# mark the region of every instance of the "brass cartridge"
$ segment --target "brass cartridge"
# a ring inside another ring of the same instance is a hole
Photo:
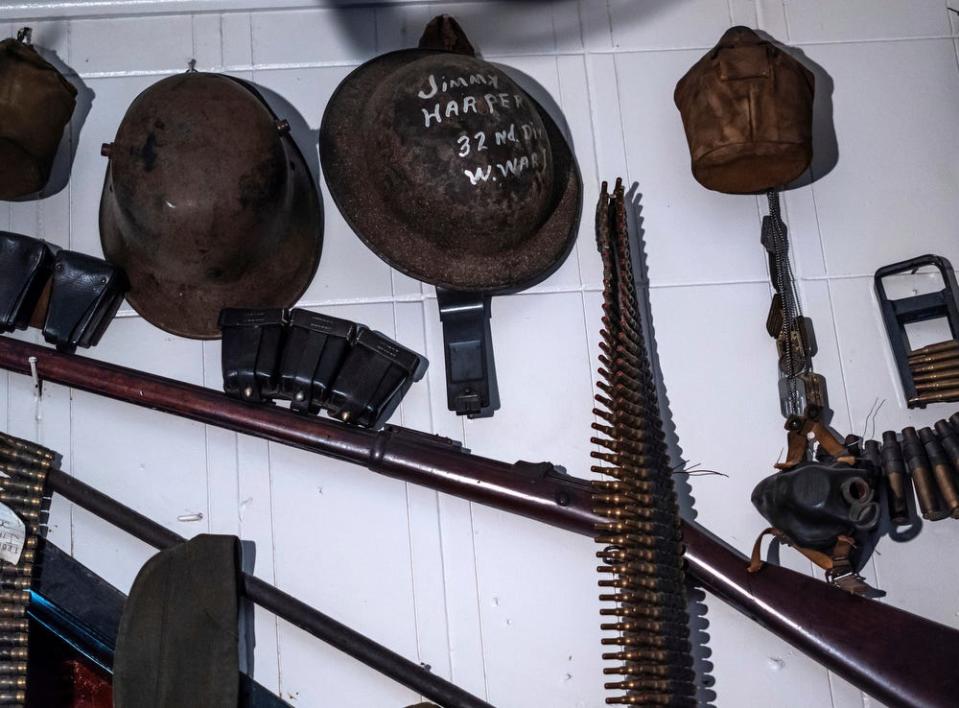
[[[933,521],[942,519],[949,515],[940,505],[937,491],[930,464],[926,456],[925,450],[914,427],[903,428],[902,452],[913,481],[923,518]]]

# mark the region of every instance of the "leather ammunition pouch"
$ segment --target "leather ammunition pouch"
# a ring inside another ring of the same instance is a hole
[[[78,346],[88,348],[97,344],[122,303],[126,285],[125,277],[121,271],[106,261],[82,253],[61,250],[55,255],[49,305],[43,325],[43,335],[46,341],[53,344],[61,351],[74,351]]]
[[[218,320],[223,335],[222,350],[223,383],[225,392],[233,397],[256,402],[269,401],[277,394],[277,371],[284,331],[285,317],[284,309],[223,309]]]
[[[279,392],[281,397],[291,401],[291,410],[302,413],[318,413],[327,397],[333,382],[348,355],[357,332],[357,325],[352,322],[301,309],[294,309],[290,314],[287,344],[284,350],[279,372]]]
[[[330,414],[334,417],[366,427],[380,427],[394,411],[413,382],[423,377],[428,364],[426,359],[379,333],[368,329],[364,329],[359,332],[354,345],[332,387],[328,408]]]
[[[90,347],[96,345],[122,302],[127,283],[122,271],[104,260],[73,251],[59,250],[55,255],[50,245],[40,240],[17,234],[0,232],[0,331],[7,332],[33,325],[42,328],[44,339],[62,351],[72,352],[78,347]]]
[[[228,309],[221,312],[220,323],[223,335],[222,356],[224,389],[228,396],[249,401],[265,402],[275,399],[290,400],[293,412],[316,414],[323,408],[332,416],[349,423],[370,428],[381,427],[394,411],[411,385],[425,374],[428,364],[427,359],[363,325],[296,308],[287,315],[281,310],[248,310]]]
[[[50,276],[53,257],[47,246],[43,241],[25,236],[0,231],[0,331],[5,332],[26,328],[30,322],[33,311]]]

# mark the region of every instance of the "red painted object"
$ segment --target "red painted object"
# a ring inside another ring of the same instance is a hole
[[[104,672],[93,667],[80,659],[76,659],[67,662],[67,668],[71,675],[74,690],[72,701],[68,708],[112,708],[113,704],[112,693],[112,683]]]

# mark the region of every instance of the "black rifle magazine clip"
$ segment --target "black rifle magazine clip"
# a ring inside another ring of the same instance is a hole
[[[318,414],[327,398],[332,384],[348,355],[359,328],[355,323],[303,309],[295,309],[290,312],[288,332],[279,368],[279,397],[291,401],[291,409],[299,413]]]
[[[59,351],[73,352],[78,346],[86,348],[97,344],[122,303],[127,287],[126,277],[120,269],[105,260],[74,251],[59,250],[54,257],[53,274],[49,303],[43,326],[43,335],[46,341],[55,345]]]
[[[490,294],[455,291],[437,287],[436,292],[444,340],[448,409],[459,415],[475,418],[492,416],[498,405],[498,396],[490,328]]]
[[[263,309],[247,309],[227,308],[220,312],[219,323],[222,333],[222,348],[221,353],[224,391],[228,396],[251,402],[269,402],[278,394],[277,377],[283,342],[286,317],[285,310],[279,308]]]
[[[0,231],[0,332],[10,332],[17,329],[24,329],[30,324],[31,318],[43,291],[49,280],[52,269],[53,256],[46,243],[41,240],[17,234]]]
[[[328,401],[324,406],[330,415],[343,421],[369,428],[378,428],[390,417],[412,384],[422,378],[428,367],[427,359],[378,332],[361,327],[357,334],[352,348],[333,384]]]
[[[942,318],[946,318],[953,339],[959,338],[959,307],[956,302],[959,290],[952,265],[945,257],[929,254],[881,267],[875,272],[875,287],[889,341],[899,373],[908,407],[924,408],[926,404],[916,401],[917,391],[909,361],[911,347],[906,329],[907,324]],[[888,298],[883,282],[884,277],[917,271],[922,266],[934,266],[939,270],[944,286],[943,290],[892,300]]]

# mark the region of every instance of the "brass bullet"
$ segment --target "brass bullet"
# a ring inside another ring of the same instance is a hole
[[[24,619],[14,619],[0,618],[0,643],[26,646],[28,642],[28,620]]]
[[[929,363],[916,363],[910,362],[910,368],[913,375],[932,372],[949,368],[959,368],[959,356],[953,355],[949,358]]]
[[[6,590],[4,591],[0,591],[0,603],[22,603],[24,606],[30,602],[30,590]]]
[[[943,378],[938,380],[920,382],[916,382],[916,390],[921,393],[931,391],[959,388],[959,378]]]
[[[923,346],[916,350],[910,351],[908,356],[910,360],[915,357],[936,353],[951,349],[959,349],[959,341],[955,340],[949,340],[939,343]]]
[[[27,671],[27,663],[24,661],[0,661],[0,674],[25,674]],[[25,650],[19,649],[16,650],[25,652]]]
[[[947,368],[913,376],[913,381],[916,385],[927,382],[953,378],[959,379],[959,367],[955,367],[953,368]]]
[[[887,500],[890,517],[893,523],[900,525],[908,524],[908,509],[906,500],[907,488],[909,484],[909,479],[906,474],[906,467],[895,431],[885,431],[883,435],[883,443],[881,451],[882,469],[887,487]]]
[[[911,357],[908,358],[910,365],[919,365],[937,362],[950,359],[955,358],[959,355],[959,350],[954,348],[948,350]]]
[[[0,692],[0,704],[23,704],[26,700],[26,693],[22,689],[17,691],[4,691]]]
[[[924,404],[938,402],[945,402],[959,400],[959,387],[955,388],[945,389],[937,391],[922,393],[908,400],[910,406],[917,404]]]
[[[941,508],[930,464],[926,456],[925,450],[914,427],[903,428],[902,452],[912,477],[923,518],[933,521],[940,520],[950,514]]]
[[[927,456],[933,469],[933,473],[941,496],[950,515],[954,518],[959,518],[959,495],[954,480],[955,472],[938,438],[930,428],[926,427],[919,430],[919,436],[925,448]]]
[[[11,689],[18,689],[22,690],[26,689],[26,676],[4,676],[0,675],[0,689],[8,690]]]

